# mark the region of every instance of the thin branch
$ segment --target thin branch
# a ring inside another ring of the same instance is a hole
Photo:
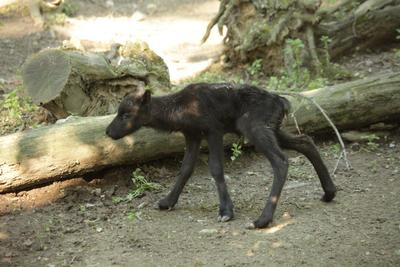
[[[295,112],[294,112],[292,113],[291,114],[292,119],[293,118],[295,125],[296,128],[299,134],[302,134],[297,121],[295,114]]]
[[[339,165],[340,161],[343,156],[343,151],[341,151],[341,152],[336,163],[334,168],[331,174],[333,176],[335,173]]]
[[[347,151],[346,151],[344,143],[339,132],[337,128],[329,117],[323,109],[314,99],[310,98],[298,93],[283,93],[279,92],[278,94],[281,95],[285,95],[297,97],[300,97],[309,101],[318,108],[330,125],[334,131],[342,148],[342,152],[344,160],[346,164],[346,167],[348,170],[352,168],[347,156]]]

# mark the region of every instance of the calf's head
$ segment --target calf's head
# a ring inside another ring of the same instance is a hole
[[[150,109],[151,95],[150,91],[145,91],[145,93],[141,95],[135,95],[131,94],[124,97],[124,98],[120,104],[117,115],[106,129],[106,134],[113,139],[119,139],[127,135],[136,131],[150,120]]]

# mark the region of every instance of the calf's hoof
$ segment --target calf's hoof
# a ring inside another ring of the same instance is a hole
[[[222,215],[224,216],[219,215],[217,220],[219,221],[217,222],[225,222],[229,221],[233,219],[233,216]]]
[[[156,202],[155,208],[161,210],[172,210],[174,206],[175,205],[171,203],[168,199],[164,198],[164,199],[159,200],[157,204]]]
[[[219,221],[217,222],[226,222],[232,220],[234,216],[233,209],[234,208],[230,208],[222,209],[220,207],[219,215],[217,220]]]
[[[272,218],[260,218],[255,221],[247,224],[246,224],[245,228],[248,229],[252,230],[253,229],[259,229],[268,227],[268,225],[272,222]]]
[[[321,200],[325,202],[329,202],[333,200],[335,198],[336,194],[336,190],[329,192],[325,192],[325,193]]]

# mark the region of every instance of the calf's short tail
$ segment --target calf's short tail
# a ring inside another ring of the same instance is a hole
[[[291,105],[289,101],[289,100],[284,97],[278,96],[283,106],[284,115],[287,116],[289,113],[291,109]]]

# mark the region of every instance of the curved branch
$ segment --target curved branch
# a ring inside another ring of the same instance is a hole
[[[279,92],[278,94],[281,95],[285,95],[297,97],[300,97],[309,101],[314,105],[315,105],[325,118],[331,127],[334,131],[342,148],[342,151],[340,156],[339,157],[338,161],[340,161],[342,153],[346,166],[348,170],[352,168],[347,156],[347,152],[342,138],[337,128],[329,117],[324,110],[314,99],[310,98],[298,93],[283,93]],[[334,171],[336,171],[336,167]]]

